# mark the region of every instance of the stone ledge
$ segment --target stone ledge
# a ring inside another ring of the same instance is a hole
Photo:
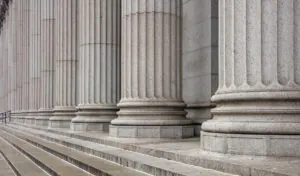
[[[103,131],[108,132],[109,130],[109,123],[105,123],[89,122],[91,123],[87,122],[83,123],[79,122],[72,122],[71,125],[71,130],[74,131]]]
[[[271,156],[284,157],[282,156],[289,157],[300,157],[300,135],[266,135],[244,134],[229,134],[221,133],[205,132],[201,131],[201,148],[205,150],[215,152],[229,154],[238,154],[260,156]]]
[[[194,134],[194,126],[122,126],[110,125],[109,134],[111,137],[130,138],[181,138],[192,137]]]
[[[107,133],[99,132],[72,132],[67,129],[46,129],[39,127],[24,125],[20,126],[18,125],[9,125],[10,127],[20,129],[24,128],[24,129],[44,131],[83,140],[94,142],[120,148],[131,151],[142,153],[148,155],[184,163],[192,165],[199,166],[224,172],[246,176],[262,176],[266,175],[271,176],[284,176],[293,175],[297,176],[300,172],[300,157],[281,158],[267,157],[260,157],[237,155],[231,155],[207,152],[200,149],[200,143],[199,138],[177,139],[121,139],[109,137]]]
[[[21,139],[25,140],[34,145],[38,143],[39,146],[44,149],[47,148],[47,151],[53,154],[58,154],[59,157],[70,162],[76,158],[76,152],[82,156],[83,153],[87,154],[91,157],[101,158],[117,164],[122,167],[133,169],[136,171],[140,171],[152,175],[163,176],[167,175],[186,176],[232,176],[232,174],[224,173],[201,167],[198,167],[185,164],[151,156],[114,147],[103,145],[88,141],[85,141],[73,138],[64,138],[63,136],[55,134],[50,134],[46,132],[27,129],[22,129],[22,131],[17,129],[7,128],[0,128],[5,131]],[[98,161],[86,161],[86,163],[94,162],[99,164]],[[65,151],[60,150],[62,146],[65,147]],[[124,176],[126,175],[124,172],[120,174]],[[78,159],[75,165],[81,165],[77,163]],[[60,145],[60,149],[56,148]],[[137,175],[135,174],[127,174],[130,175]],[[43,141],[43,139],[47,141]],[[99,168],[98,166],[95,168]],[[76,150],[69,150],[74,149]]]

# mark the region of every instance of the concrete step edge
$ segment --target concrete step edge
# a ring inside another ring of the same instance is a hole
[[[181,163],[193,166],[200,167],[213,170],[220,172],[233,174],[240,175],[250,175],[252,171],[254,171],[273,174],[273,173],[266,170],[256,169],[258,168],[252,168],[245,165],[241,165],[234,163],[225,162],[221,160],[217,160],[212,158],[199,158],[195,156],[189,156],[189,159],[186,159],[186,155],[182,154],[176,154],[172,152],[167,152],[165,155],[161,156],[161,154],[167,151],[165,151],[158,149],[151,150],[151,152],[148,152],[149,150],[144,150],[144,148],[136,145],[132,145],[124,144],[113,141],[109,141],[97,138],[75,134],[64,131],[53,129],[46,128],[42,128],[37,126],[28,125],[24,124],[15,123],[6,125],[16,129],[19,127],[27,129],[32,129],[38,131],[45,132],[58,135],[72,138],[92,142],[118,148],[133,152],[139,153],[157,158],[161,158]]]
[[[177,172],[176,172],[171,168],[167,169],[164,167],[158,167],[151,165],[143,163],[144,167],[134,167],[142,164],[131,160],[127,158],[121,157],[107,153],[84,146],[69,142],[68,141],[56,138],[50,137],[51,135],[36,134],[29,130],[25,131],[35,136],[49,141],[58,143],[67,147],[75,149],[80,151],[87,152],[88,150],[88,153],[117,163],[128,167],[133,167],[131,168],[136,169],[149,174],[154,174],[150,171],[153,170],[157,170],[161,172],[168,172],[177,175],[181,175]],[[156,160],[175,163],[189,167],[197,168],[200,172],[200,168],[203,172],[211,172],[212,174],[219,175],[232,175],[227,173],[226,173],[209,169],[186,164],[174,161],[167,160],[163,158],[158,158],[151,156],[147,155],[145,156],[150,157]],[[128,152],[135,153],[139,155],[145,155],[143,154],[124,150],[124,152]],[[14,128],[13,128],[13,130],[19,130]],[[53,135],[57,135],[58,137],[58,134],[51,134]],[[104,144],[100,144],[96,143],[98,145],[102,145]],[[114,148],[116,147],[106,146],[109,147]],[[189,173],[188,176],[193,173]],[[122,150],[124,149],[119,149]]]
[[[16,176],[21,176],[21,175],[18,170],[14,165],[7,157],[0,149],[0,153],[1,155],[5,160],[11,168]]]
[[[11,168],[16,176],[22,176],[23,172],[24,174],[24,169],[20,168],[21,167],[19,162],[21,161],[21,162],[25,161],[33,167],[35,168],[30,168],[34,173],[31,174],[41,174],[48,175],[48,173],[43,169],[35,163],[28,157],[25,155],[20,151],[13,145],[4,138],[1,135],[0,139],[0,142],[2,142],[1,146],[2,144],[6,145],[13,150],[13,154],[6,153],[4,152],[8,152],[7,150],[3,152],[3,148],[0,149],[1,154],[7,162],[8,164]],[[16,155],[18,160],[16,161],[14,161]],[[10,156],[13,155],[15,156]],[[23,162],[22,165],[24,164]]]
[[[17,131],[11,132],[13,131],[6,131],[9,133],[32,144],[33,145],[42,149],[45,151],[50,153],[70,163],[71,164],[75,165],[88,172],[94,175],[100,175],[115,176],[116,172],[112,171],[104,171],[93,166],[92,163],[87,163],[83,161],[81,161],[69,155],[67,155],[59,151],[53,149],[44,144],[39,143],[25,136],[21,136],[21,134],[15,134],[18,133],[22,133],[20,132],[15,132]],[[131,168],[125,167],[113,162],[99,158],[100,157],[96,157],[103,161],[112,163],[117,166],[122,168],[123,169],[125,168],[131,170],[129,171],[133,173],[136,175],[145,176],[150,175],[139,171],[134,170]],[[30,136],[27,134],[29,137],[33,137],[31,136]],[[55,144],[53,145],[57,145],[59,144]],[[62,146],[60,147],[64,147],[66,146]],[[75,151],[73,152],[77,152],[79,151]]]
[[[48,166],[46,165],[48,164],[43,163],[39,158],[26,151],[27,150],[23,148],[14,143],[15,142],[10,141],[7,136],[2,138],[16,148],[19,151],[30,159],[37,165],[43,169],[44,171],[50,175],[54,175],[59,176],[60,174],[56,171]],[[5,131],[7,134],[5,135],[8,135],[15,136],[9,133],[10,132]],[[17,138],[20,140],[22,139]],[[55,157],[54,155],[51,156]],[[0,133],[1,135],[1,131]],[[78,169],[80,169],[79,167]],[[3,131],[2,132],[3,134]]]

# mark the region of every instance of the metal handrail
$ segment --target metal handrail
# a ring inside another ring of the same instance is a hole
[[[2,123],[6,124],[7,122],[7,118],[10,123],[11,119],[11,111],[6,111],[4,112],[0,112],[0,118],[2,119]]]

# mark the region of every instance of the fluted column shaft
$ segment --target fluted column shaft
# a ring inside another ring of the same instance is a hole
[[[16,53],[17,64],[17,68],[16,73],[17,71],[16,78],[16,82],[18,102],[18,111],[17,118],[19,119],[23,116],[22,112],[23,114],[24,109],[22,101],[23,101],[23,82],[22,78],[25,71],[24,69],[25,61],[25,50],[23,49],[24,35],[24,31],[22,31],[25,25],[25,21],[22,20],[24,13],[24,7],[22,6],[21,5],[20,1],[14,1],[14,2],[16,6],[16,14],[15,12],[16,18],[15,16],[16,22],[16,33],[15,41],[17,52],[21,50],[20,54]]]
[[[120,34],[121,30],[120,25],[121,0],[90,0],[92,1],[78,0],[79,6],[78,12],[79,24],[79,50],[80,54],[79,59],[80,64],[79,69],[79,101],[77,117],[72,120],[72,130],[103,130],[108,131],[108,125],[112,119],[116,118],[116,113],[117,109],[116,105],[120,98]]]
[[[15,0],[17,1],[13,1],[14,9],[14,26],[15,24],[14,31],[14,51],[16,63],[15,74],[15,98],[16,110],[14,113],[15,118],[14,122],[19,122],[20,118],[22,117],[22,113],[23,109],[22,102],[23,97],[22,96],[22,86],[23,88],[22,81],[23,68],[24,60],[24,51],[22,47],[23,37],[23,33],[22,29],[24,24],[24,22],[22,19],[23,11],[23,7],[20,0]],[[11,114],[11,117],[13,117],[13,114]]]
[[[3,65],[4,79],[4,100],[5,104],[4,107],[5,111],[7,111],[9,110],[8,97],[9,90],[8,89],[8,83],[9,85],[8,78],[8,42],[6,20],[3,25],[2,33],[3,37],[3,53],[4,61]]]
[[[11,67],[9,68],[10,76],[11,104],[11,110],[15,112],[18,111],[18,99],[19,97],[17,95],[17,72],[18,64],[16,56],[15,38],[16,36],[15,18],[14,11],[14,3],[11,3],[10,7],[9,8],[9,16],[8,20],[10,21],[9,25],[10,31],[9,38],[9,58],[11,61]]]
[[[19,25],[17,13],[17,1],[13,1],[10,6],[9,9],[9,16],[8,20],[10,20],[10,29],[11,27],[10,34],[10,39],[9,50],[11,62],[12,63],[10,68],[9,69],[11,77],[10,76],[11,98],[11,108],[12,112],[11,117],[17,118],[18,113],[20,110],[20,105],[19,103],[20,95],[18,87],[18,75],[21,70],[19,63],[20,61],[19,52],[17,44],[17,32],[19,28]]]
[[[39,112],[40,110],[40,116],[36,121],[36,125],[48,126],[48,121],[52,113],[54,105],[54,70],[55,52],[54,48],[55,44],[54,31],[54,25],[55,21],[54,14],[54,6],[55,0],[44,0],[41,5],[42,11],[41,24],[42,22],[41,35],[41,73],[41,88],[40,107]]]
[[[3,112],[4,110],[4,92],[3,87],[4,89],[4,83],[3,79],[4,75],[3,68],[3,62],[4,64],[3,59],[4,59],[3,56],[3,35],[0,35],[0,63],[1,67],[0,72],[0,112]],[[2,34],[2,30],[0,30],[0,34]]]
[[[7,56],[7,76],[7,80],[8,102],[7,100],[8,106],[8,110],[15,110],[13,109],[12,109],[14,105],[13,106],[12,93],[12,85],[13,73],[12,69],[14,64],[13,62],[11,48],[11,37],[12,39],[11,31],[12,33],[11,25],[12,21],[10,19],[11,17],[8,11],[6,18],[6,38]]]
[[[295,148],[300,142],[300,47],[300,0],[252,0],[248,1],[232,0],[230,1],[219,1],[219,14],[220,18],[219,25],[220,29],[219,34],[219,88],[216,94],[212,99],[218,106],[212,111],[214,119],[204,123],[202,127],[202,147],[207,150],[211,150],[224,153],[232,153],[262,155],[291,156],[300,156],[300,151]],[[215,141],[222,141],[223,145],[215,146],[212,142],[219,143]],[[280,136],[269,139],[270,135],[278,135]],[[253,149],[245,148],[244,145],[250,145]],[[249,144],[254,142],[258,144],[255,146]],[[293,137],[296,143],[291,142]],[[289,146],[285,145],[287,143],[291,144]],[[243,134],[237,136],[234,134]],[[284,138],[280,135],[285,135]]]
[[[19,30],[23,30],[21,32],[22,40],[21,45],[21,49],[23,52],[23,69],[21,78],[22,90],[22,110],[23,108],[22,116],[23,118],[27,117],[26,118],[31,116],[29,112],[30,112],[31,108],[31,104],[30,91],[30,69],[31,69],[29,65],[30,65],[31,50],[30,44],[31,42],[30,38],[31,34],[30,30],[32,20],[30,14],[31,13],[30,8],[30,4],[31,6],[30,0],[20,0],[21,7],[22,13],[20,18],[23,22],[22,28]],[[21,119],[20,123],[24,123],[25,122]]]
[[[29,71],[30,78],[29,82],[30,86],[29,96],[30,102],[29,107],[30,105],[30,113],[28,116],[28,122],[26,123],[35,124],[35,118],[38,117],[38,110],[40,106],[40,68],[41,50],[40,52],[41,46],[40,47],[41,41],[41,32],[40,34],[41,28],[41,1],[39,0],[30,0],[30,46]]]
[[[190,124],[190,121],[186,119],[184,109],[185,105],[182,100],[181,83],[181,18],[182,4],[181,0],[168,0],[154,1],[150,0],[140,1],[122,0],[122,83],[122,98],[119,104],[120,110],[118,113],[118,118],[110,122],[114,125],[110,127],[110,135],[119,137],[183,137],[193,135],[189,128],[184,135],[181,125]],[[165,125],[175,133],[171,134],[164,133]],[[122,130],[135,130],[129,136]],[[140,126],[149,126],[149,131],[145,128]],[[132,128],[127,126],[134,126]]]
[[[77,16],[76,12],[78,7],[77,6],[77,0],[57,0],[55,5],[56,13],[55,11],[56,26],[55,33],[56,33],[55,44],[56,48],[55,49],[57,53],[56,59],[55,72],[56,76],[55,85],[55,100],[54,117],[50,118],[50,127],[69,128],[71,120],[75,116],[77,101],[77,54]]]
[[[5,86],[4,65],[5,62],[4,61],[5,57],[4,59],[4,42],[3,27],[0,31],[0,54],[1,52],[0,57],[0,66],[1,64],[0,69],[1,67],[0,72],[1,76],[0,74],[1,81],[0,84],[1,84],[0,88],[1,94],[1,104],[0,111],[3,112],[5,111]]]

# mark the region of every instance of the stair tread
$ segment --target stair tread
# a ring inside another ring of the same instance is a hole
[[[6,157],[13,166],[18,171],[20,175],[41,176],[48,175],[47,173],[40,168],[34,163],[20,152],[8,143],[2,138],[0,138],[0,149],[1,151]],[[8,170],[7,172],[7,168],[1,161],[1,175],[9,176],[11,174]],[[13,172],[12,175],[15,175]],[[4,171],[5,173],[5,174],[3,173]]]
[[[59,175],[66,175],[79,176],[92,175],[88,173],[79,168],[76,167],[53,155],[46,152],[41,149],[30,144],[10,134],[5,133],[2,131],[0,131],[0,135],[10,142],[19,147],[40,162],[44,164],[53,171],[57,173]]]
[[[112,156],[116,156],[119,158],[124,158],[134,162],[139,163],[143,165],[149,165],[156,168],[161,168],[161,169],[177,173],[184,175],[195,176],[225,176],[232,175],[230,174],[217,171],[196,166],[189,165],[169,160],[163,158],[159,158],[151,156],[122,149],[114,147],[104,145],[88,141],[86,141],[56,134],[50,133],[46,133],[42,131],[33,130],[29,129],[25,129],[30,131],[30,133],[37,135],[41,135],[49,137],[54,139],[60,142],[65,142],[77,145],[81,147],[86,147],[87,150],[91,149],[95,151],[103,152]]]
[[[6,161],[3,156],[0,155],[0,175],[11,176],[15,176],[15,175],[12,169]]]
[[[148,174],[137,171],[130,168],[126,167],[120,165],[107,160],[102,159],[98,157],[81,152],[52,142],[47,141],[43,139],[31,136],[30,135],[14,131],[17,133],[17,136],[23,139],[32,141],[42,146],[55,151],[61,155],[66,156],[67,156],[83,163],[87,164],[88,166],[96,168],[110,175],[117,176],[146,176],[150,174]]]
[[[15,176],[14,172],[13,170],[2,155],[0,155],[0,175],[11,176]],[[0,141],[1,143],[5,141]],[[1,152],[1,148],[0,150]]]

